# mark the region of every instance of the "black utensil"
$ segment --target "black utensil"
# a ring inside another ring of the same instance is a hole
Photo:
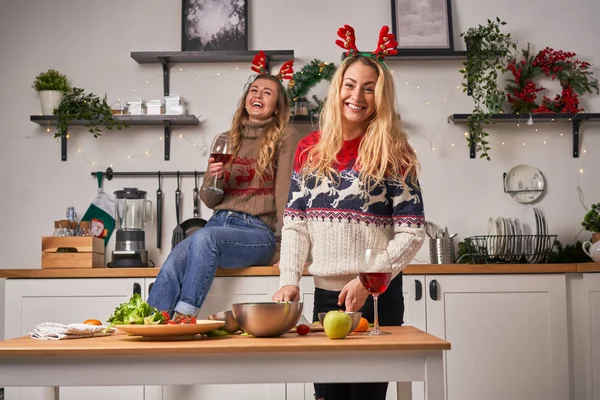
[[[206,225],[207,221],[199,217],[199,212],[200,208],[199,201],[198,175],[196,170],[194,173],[195,177],[195,186],[193,192],[193,218],[190,218],[182,222],[181,225],[184,231],[184,234],[186,238],[190,236],[196,231],[200,229]]]
[[[180,178],[180,174],[177,170],[177,188],[175,193],[176,213],[176,220],[177,224],[173,231],[172,240],[172,249],[179,243],[184,240],[185,236],[182,226],[180,224],[180,205],[181,201]]]
[[[162,214],[163,202],[162,204],[163,193],[161,189],[161,174],[158,170],[158,188],[156,192],[156,196],[157,218],[157,230],[156,234],[157,236],[156,240],[157,244],[157,248],[160,249],[161,248],[162,228]]]

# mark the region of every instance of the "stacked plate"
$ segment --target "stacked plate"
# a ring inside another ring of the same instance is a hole
[[[478,243],[477,248],[485,247],[487,256],[492,259],[502,260],[510,262],[517,262],[524,257],[528,263],[537,263],[543,261],[548,253],[551,249],[554,241],[553,237],[549,236],[547,222],[542,210],[527,205],[522,220],[517,218],[513,219],[503,217],[489,218],[487,226],[487,235],[485,238],[485,243]]]

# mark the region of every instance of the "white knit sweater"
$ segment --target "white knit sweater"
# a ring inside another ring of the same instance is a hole
[[[310,257],[312,261],[308,270],[313,275],[316,288],[338,291],[358,275],[357,261],[367,248],[387,248],[392,260],[393,276],[398,275],[410,262],[422,245],[425,234],[422,197],[418,185],[402,184],[399,179],[389,179],[367,192],[358,177],[358,172],[353,169],[354,162],[350,162],[340,173],[337,182],[325,178],[318,180],[313,177],[303,178],[301,174],[303,150],[316,140],[310,134],[300,143],[297,150],[288,201],[284,214],[280,263],[280,286],[291,285],[298,286],[306,262]]]

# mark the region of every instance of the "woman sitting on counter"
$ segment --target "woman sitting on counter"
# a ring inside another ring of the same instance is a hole
[[[212,156],[208,161],[209,173],[205,174],[200,195],[205,205],[216,211],[205,226],[175,246],[162,266],[150,293],[148,303],[162,311],[167,311],[176,323],[187,316],[196,316],[204,301],[214,279],[217,268],[236,268],[269,264],[276,253],[275,230],[280,226],[289,188],[293,156],[297,142],[297,134],[287,125],[290,114],[290,102],[281,80],[291,78],[293,61],[286,62],[276,77],[267,73],[265,56],[262,51],[254,58],[252,70],[259,73],[248,86],[240,100],[229,131],[233,152],[228,163],[217,162]],[[209,189],[215,177],[221,193]]]

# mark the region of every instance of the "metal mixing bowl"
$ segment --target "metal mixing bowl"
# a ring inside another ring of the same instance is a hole
[[[237,322],[244,331],[256,337],[277,337],[287,332],[295,326],[300,318],[303,307],[303,302],[256,302],[254,303],[237,303],[232,305],[232,311]]]
[[[344,312],[349,315],[350,315],[352,322],[350,332],[353,332],[357,327],[360,322],[362,316],[362,312]],[[327,312],[320,312],[322,313],[318,313],[318,317],[321,324],[322,325],[323,325],[323,321]]]
[[[212,320],[216,320],[225,321],[225,325],[218,329],[224,330],[229,333],[233,333],[239,331],[240,327],[235,318],[231,309],[226,311],[219,312],[207,316],[207,319]]]

